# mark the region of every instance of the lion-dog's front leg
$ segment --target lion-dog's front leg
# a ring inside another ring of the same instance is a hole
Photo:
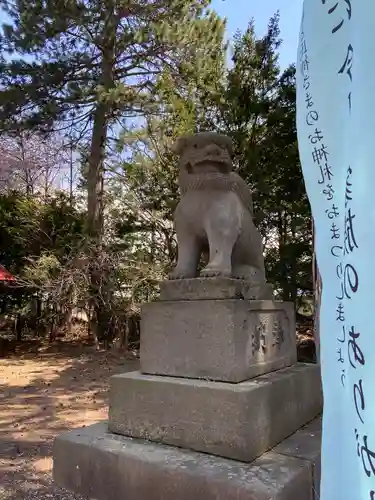
[[[191,230],[191,226],[181,212],[180,207],[177,207],[175,218],[175,227],[178,245],[178,257],[176,266],[173,271],[169,275],[169,279],[185,279],[197,277],[197,269],[200,256],[200,243]]]
[[[219,276],[228,277],[232,277],[232,253],[233,249],[241,230],[243,209],[239,201],[234,193],[220,193],[216,200],[213,201],[209,211],[205,215],[204,225],[209,245],[209,261],[207,266],[201,271],[200,275],[204,277]]]

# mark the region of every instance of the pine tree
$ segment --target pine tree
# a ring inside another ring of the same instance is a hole
[[[238,170],[248,183],[253,191],[256,221],[266,241],[266,259],[267,273],[271,282],[275,283],[282,299],[294,301],[301,297],[301,293],[311,294],[312,287],[311,276],[311,215],[299,161],[295,117],[295,70],[293,66],[281,71],[278,62],[278,51],[281,43],[279,27],[279,18],[277,14],[270,20],[267,32],[262,38],[256,38],[254,24],[250,23],[245,33],[236,35],[233,56],[233,67],[229,70],[226,90],[224,94],[224,103],[219,105],[218,122],[225,132],[232,135]]]
[[[4,26],[0,39],[0,53],[13,59],[4,58],[0,65],[0,132],[28,128],[49,132],[53,130],[69,130],[87,153],[86,185],[87,191],[87,233],[91,246],[93,269],[91,275],[91,294],[93,301],[93,327],[101,321],[100,316],[106,317],[98,301],[99,282],[106,282],[105,277],[99,275],[95,262],[100,260],[103,230],[104,158],[116,141],[120,128],[145,117],[162,114],[165,109],[160,95],[160,80],[168,73],[176,88],[190,79],[193,70],[199,65],[200,79],[204,81],[207,68],[211,67],[210,60],[222,51],[224,24],[212,11],[208,10],[210,0],[0,0],[0,4],[10,17],[12,24]]]
[[[150,289],[155,289],[156,274],[159,280],[165,278],[175,259],[177,250],[172,220],[174,211],[180,196],[177,182],[178,174],[178,159],[172,147],[179,136],[211,127],[208,120],[210,105],[222,91],[222,80],[225,74],[225,51],[220,51],[211,59],[203,81],[198,64],[191,66],[189,80],[178,86],[174,85],[172,76],[167,70],[160,79],[158,91],[163,103],[163,111],[161,115],[148,117],[140,127],[133,127],[123,133],[120,139],[120,147],[126,146],[128,156],[126,160],[112,166],[115,173],[111,179],[109,191],[116,200],[116,209],[117,231],[123,241],[132,242],[130,251],[132,260],[142,261],[140,281]]]
[[[199,62],[202,80],[210,58],[221,50],[224,24],[215,14],[207,9],[210,0],[58,0],[0,0],[0,4],[10,17],[12,23],[3,27],[0,43],[1,53],[16,56],[11,60],[4,60],[0,66],[0,131],[26,127],[49,131],[53,129],[73,129],[77,138],[87,138],[89,147],[87,181],[88,197],[88,233],[95,239],[100,239],[103,221],[102,207],[103,189],[103,158],[111,138],[111,130],[115,127],[149,113],[157,113],[162,105],[157,92],[159,78],[166,70],[171,75],[176,86],[189,78],[192,66]]]

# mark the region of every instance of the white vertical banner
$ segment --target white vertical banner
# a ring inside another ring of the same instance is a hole
[[[302,169],[315,223],[317,259],[323,285],[320,325],[321,363],[324,398],[322,458],[321,500],[375,500],[375,322],[372,315],[375,310],[375,94],[375,0],[304,0],[297,64],[297,119],[298,139]]]

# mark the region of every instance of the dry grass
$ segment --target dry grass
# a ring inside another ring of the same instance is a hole
[[[52,463],[51,450],[54,437],[62,431],[94,423],[107,418],[107,390],[109,376],[115,373],[138,369],[138,361],[115,352],[97,352],[80,344],[60,343],[53,346],[44,347],[37,352],[26,352],[0,361],[0,500],[39,500],[51,498],[58,500],[76,500],[80,497],[53,486],[51,475]]]

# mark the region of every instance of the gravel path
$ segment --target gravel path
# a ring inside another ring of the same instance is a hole
[[[126,359],[117,353],[96,352],[80,346],[62,344],[58,347],[48,347],[37,353],[21,355],[0,361],[0,500],[83,500],[81,497],[56,487],[53,483],[51,475],[52,463],[51,451],[54,437],[64,430],[92,424],[107,417],[107,392],[109,376],[116,373],[138,369],[138,361],[134,359]]]

